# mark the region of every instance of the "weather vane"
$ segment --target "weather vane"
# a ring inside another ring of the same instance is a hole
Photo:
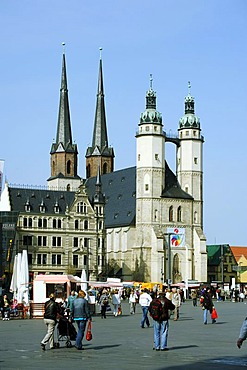
[[[150,74],[150,88],[152,91],[152,85],[153,81],[152,74]]]
[[[188,93],[190,96],[191,90],[190,92],[191,88],[191,84],[189,80],[188,82]]]

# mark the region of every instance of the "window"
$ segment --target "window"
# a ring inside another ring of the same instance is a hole
[[[39,218],[38,221],[38,228],[47,228],[47,219],[45,219]]]
[[[59,213],[59,206],[57,202],[56,203],[54,206],[54,213]],[[69,191],[69,190],[68,189],[68,191]]]
[[[79,228],[79,221],[77,220],[75,220],[75,230],[78,230]]]
[[[73,247],[78,247],[79,243],[78,242],[78,237],[74,237],[73,242]]]
[[[82,202],[79,202],[77,205],[77,213],[83,213],[83,214],[87,213],[87,208],[86,203]]]
[[[61,254],[52,254],[52,265],[61,265]]]
[[[58,219],[57,223],[58,229],[61,229],[62,227],[62,223],[60,219]]]
[[[145,184],[145,191],[148,191],[149,189],[149,185],[147,184]]]
[[[149,131],[149,126],[146,126],[145,129],[147,131]]]
[[[58,247],[62,246],[61,245],[61,237],[54,237],[53,235],[52,240],[52,246],[55,247],[57,246]]]
[[[57,228],[57,220],[55,219],[53,219],[53,228]]]
[[[159,157],[158,154],[155,154],[155,160],[158,160]]]
[[[32,244],[32,236],[30,235],[24,235],[23,238],[23,246],[31,246]]]
[[[45,236],[38,236],[38,246],[47,246],[47,237]]]
[[[79,265],[79,259],[78,255],[73,255],[73,265],[74,267],[78,267]]]
[[[40,265],[46,265],[47,263],[47,254],[37,254],[37,264]]]
[[[85,220],[84,223],[84,229],[87,230],[88,230],[88,220]]]
[[[104,163],[103,168],[103,174],[106,174],[107,172],[107,163]]]
[[[140,154],[138,154],[138,161],[140,161]]]
[[[169,209],[169,221],[173,221],[173,206],[170,206]]]
[[[185,135],[186,133],[186,136],[189,136],[189,131],[186,131]]]
[[[198,164],[198,158],[196,157],[194,157],[194,164]]]
[[[89,246],[89,238],[84,238],[84,248],[88,248]]]
[[[100,265],[100,256],[98,254],[98,265]]]
[[[198,221],[198,214],[195,210],[194,215],[194,223],[197,223]]]
[[[28,227],[32,228],[32,218],[28,218]]]
[[[193,133],[194,136],[197,136],[197,131],[194,130]]]
[[[23,222],[23,227],[27,227],[27,219],[28,218],[24,217]]]
[[[82,256],[84,257],[83,260],[84,265],[87,265],[87,258],[88,260],[87,255]]]
[[[41,213],[45,213],[45,209],[46,211],[45,206],[44,204],[43,204],[41,204],[39,208]]]
[[[70,174],[71,172],[71,162],[69,159],[67,162],[67,174]]]
[[[154,126],[154,131],[157,132],[157,126]]]
[[[177,210],[177,221],[180,222],[181,222],[182,218],[181,220],[181,206],[179,206]]]
[[[185,192],[188,193],[188,186],[185,187]]]

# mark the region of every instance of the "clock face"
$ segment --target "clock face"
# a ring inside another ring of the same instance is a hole
[[[148,102],[150,105],[154,105],[155,103],[155,99],[152,97],[150,97],[148,101]]]

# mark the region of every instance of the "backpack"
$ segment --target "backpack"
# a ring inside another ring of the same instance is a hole
[[[107,298],[106,296],[103,300],[103,302],[102,302],[104,306],[106,306],[110,303],[109,302]]]
[[[158,321],[160,320],[162,313],[162,305],[159,299],[153,299],[150,304],[148,308],[149,313],[153,320]]]

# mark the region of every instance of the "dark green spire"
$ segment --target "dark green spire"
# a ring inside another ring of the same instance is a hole
[[[61,87],[60,90],[60,98],[57,129],[56,142],[52,146],[51,153],[55,152],[60,145],[59,151],[63,150],[66,151],[77,151],[76,145],[72,144],[72,134],[70,118],[69,100],[68,95],[67,81],[66,66],[65,55],[63,52],[62,65]]]
[[[96,108],[94,126],[92,145],[92,148],[98,147],[101,153],[105,147],[108,147],[108,140],[107,136],[106,119],[105,109],[104,94],[103,80],[102,63],[102,59],[100,59],[99,71],[98,84],[98,90],[97,95]]]

